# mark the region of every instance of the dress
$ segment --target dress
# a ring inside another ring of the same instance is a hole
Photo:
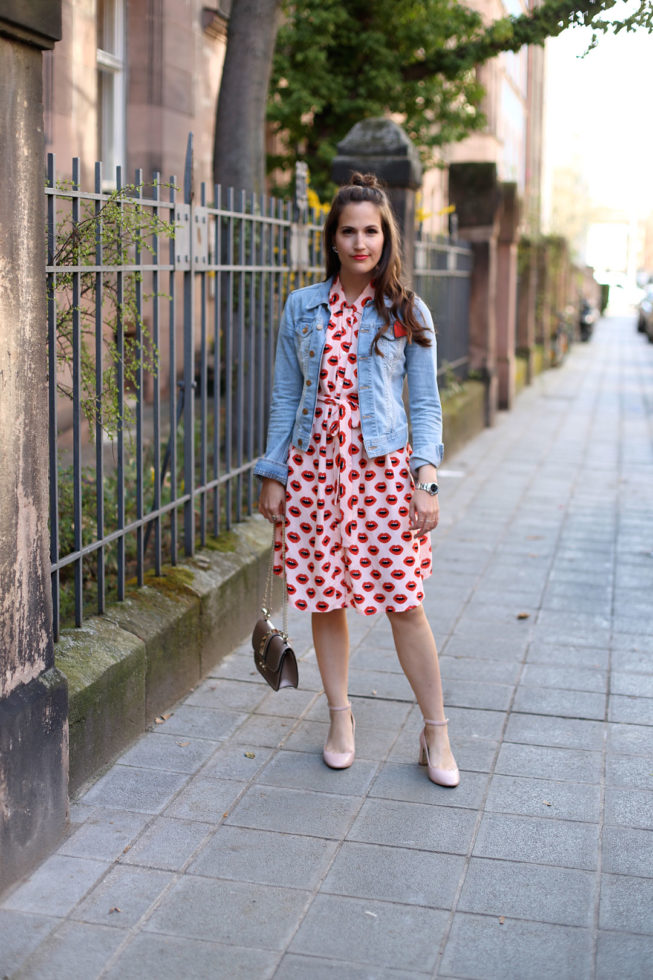
[[[351,305],[347,304],[340,282],[335,280],[329,300],[330,316],[320,372],[319,388],[310,444],[303,453],[293,446],[289,447],[285,526],[286,544],[286,573],[289,598],[297,608],[317,613],[350,606],[367,616],[382,611],[402,611],[419,605],[423,598],[423,581],[432,571],[430,535],[416,536],[409,526],[409,504],[414,487],[409,465],[410,447],[371,460],[367,458],[362,437],[358,401],[357,358],[358,329],[364,305],[373,301],[374,293],[371,283]],[[281,574],[281,526],[276,527],[274,573]]]

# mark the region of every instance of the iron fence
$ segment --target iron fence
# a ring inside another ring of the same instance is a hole
[[[47,158],[47,265],[50,433],[50,525],[54,634],[57,639],[62,621],[81,625],[88,608],[103,613],[108,599],[123,599],[130,579],[141,586],[149,569],[159,576],[164,560],[175,565],[181,552],[186,556],[254,509],[253,464],[262,451],[278,320],[288,291],[323,276],[319,222],[300,196],[294,204],[215,187],[210,205],[204,183],[194,200],[192,182],[192,142],[189,138],[183,189],[173,177],[164,184],[158,173],[147,186],[140,171],[128,187],[118,167],[115,192],[103,191],[102,165],[96,163],[94,191],[81,189],[79,160],[73,160],[72,180],[57,181],[54,156]]]
[[[466,244],[438,236],[431,236],[419,230],[415,244],[415,290],[432,312],[436,327],[438,344],[439,376],[445,383],[450,373],[462,381],[468,376],[469,360],[469,310],[472,251]]]
[[[174,565],[254,510],[254,463],[263,451],[277,327],[285,300],[290,290],[324,277],[320,221],[306,203],[305,167],[299,167],[294,203],[213,187],[211,204],[205,184],[193,195],[192,141],[189,137],[183,187],[156,174],[148,185],[139,170],[132,185],[126,185],[118,168],[114,192],[103,190],[102,164],[96,164],[94,191],[81,189],[79,160],[73,161],[72,181],[57,180],[54,156],[47,158],[47,269],[50,414],[50,510],[51,566],[55,640],[63,623],[81,625],[89,611],[103,612],[108,601],[124,599],[129,582],[142,586],[148,573],[160,576],[164,562]],[[470,254],[466,248],[419,238],[417,289],[435,313],[443,370],[465,371]]]

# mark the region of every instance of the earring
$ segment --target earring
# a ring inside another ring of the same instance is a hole
[[[336,247],[334,246],[332,246],[332,250],[337,254],[338,254],[338,251]]]

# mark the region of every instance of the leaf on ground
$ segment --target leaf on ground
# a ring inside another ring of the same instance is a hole
[[[499,924],[502,925],[505,923],[505,915],[504,917],[503,915],[499,917]]]
[[[245,752],[244,755],[244,757],[250,759],[254,759],[255,757],[255,753],[253,752]]]
[[[189,745],[191,743],[188,741],[177,741],[176,745],[177,744],[180,747],[185,747]]]
[[[519,612],[516,617],[519,620],[524,620],[530,618],[531,613],[527,612]]]
[[[172,716],[172,712],[168,712],[155,717],[155,724],[162,724],[166,721]]]
[[[543,804],[549,807],[553,806],[552,805],[552,803],[546,800],[542,800]]]
[[[115,906],[117,907],[113,907],[109,910],[109,914],[117,913],[121,913],[122,910],[119,907]]]

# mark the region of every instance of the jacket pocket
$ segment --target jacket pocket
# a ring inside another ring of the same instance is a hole
[[[406,343],[406,336],[401,336],[397,337],[389,330],[381,335],[378,341],[378,349],[383,356],[382,360],[392,363],[404,355]]]
[[[315,341],[314,321],[313,317],[300,320],[295,331],[295,344],[299,361],[305,370],[311,358],[310,352],[313,351],[313,356],[315,356],[314,339]]]

